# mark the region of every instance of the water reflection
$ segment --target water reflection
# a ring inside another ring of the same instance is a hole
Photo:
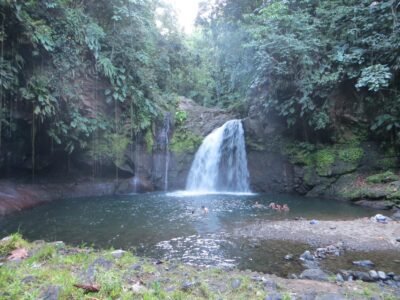
[[[229,232],[235,228],[260,220],[282,219],[300,217],[319,219],[347,219],[374,215],[375,211],[353,206],[345,203],[320,199],[307,199],[295,196],[255,194],[245,195],[220,194],[196,195],[153,193],[152,194],[63,200],[41,206],[0,219],[0,234],[5,235],[19,230],[27,239],[62,240],[68,243],[78,245],[82,243],[99,247],[109,247],[129,249],[135,249],[139,254],[169,259],[179,259],[189,263],[230,266],[230,265],[249,266],[267,271],[271,268],[277,269],[276,262],[283,266],[285,262],[281,260],[288,252],[301,253],[303,245],[286,243],[282,244],[263,244],[259,247],[250,247],[251,243],[241,240],[235,240],[229,237]],[[291,209],[289,213],[280,213],[266,208],[270,202],[287,203]],[[201,206],[208,207],[208,213],[204,213]],[[253,206],[257,202],[263,206],[262,208]],[[288,272],[284,268],[283,273]]]

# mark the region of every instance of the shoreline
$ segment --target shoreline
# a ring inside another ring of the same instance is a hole
[[[328,221],[319,221],[315,224],[310,224],[310,220],[262,221],[233,230],[233,235],[239,237],[250,237],[263,240],[282,240],[306,243],[314,247],[324,247],[341,242],[345,250],[356,251],[396,250],[400,251],[400,242],[396,241],[400,238],[400,221],[390,221],[386,224],[378,223],[368,218],[342,221],[338,220]]]
[[[23,299],[26,294],[42,299],[90,299],[122,298],[126,299],[291,299],[363,299],[367,296],[377,299],[396,299],[400,294],[400,288],[377,282],[369,283],[358,281],[337,282],[334,278],[329,278],[325,281],[320,281],[305,279],[289,279],[248,270],[208,268],[187,265],[173,261],[165,261],[136,257],[132,253],[121,250],[95,250],[91,248],[70,247],[62,242],[47,243],[42,241],[26,242],[18,235],[14,235],[0,241],[1,258],[0,265],[0,298],[9,299]],[[10,261],[10,253],[14,253],[18,257]]]

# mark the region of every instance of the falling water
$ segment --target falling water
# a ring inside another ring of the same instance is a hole
[[[164,190],[167,191],[168,189],[168,178],[169,162],[170,158],[169,147],[169,136],[170,130],[171,116],[169,112],[165,117],[164,121],[165,139],[165,165],[164,184]]]
[[[247,161],[245,148],[244,131],[240,120],[230,120],[221,127],[215,130],[205,138],[196,155],[191,167],[187,181],[186,190],[190,191],[209,192],[250,192],[249,183],[249,173],[247,167]]]

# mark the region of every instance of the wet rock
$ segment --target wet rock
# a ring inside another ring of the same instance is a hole
[[[343,250],[343,243],[339,242],[339,243],[322,248],[317,248],[315,252],[314,251],[314,256],[318,258],[325,258],[329,255],[340,256]]]
[[[273,293],[269,295],[264,299],[267,300],[282,300],[284,299],[282,295],[278,293]]]
[[[128,253],[126,251],[122,250],[119,249],[119,250],[112,251],[111,254],[114,258],[120,258],[126,254],[124,253]]]
[[[339,273],[337,274],[336,275],[336,281],[339,282],[344,282],[344,280],[343,276]]]
[[[303,279],[307,279],[321,281],[328,281],[328,275],[320,269],[307,269],[300,274],[300,278]]]
[[[293,259],[293,255],[292,254],[288,254],[283,258],[286,260],[292,260]]]
[[[394,272],[389,272],[388,274],[387,272],[387,277],[392,278],[396,275],[395,274]]]
[[[371,270],[370,272],[369,270],[369,276],[374,280],[378,280],[379,278],[378,274],[375,270]]]
[[[397,238],[396,241],[399,242],[400,242],[400,238]]]
[[[319,263],[317,261],[305,260],[307,261],[303,261],[302,265],[307,269],[318,269],[319,267]]]
[[[241,279],[234,279],[231,283],[231,285],[232,289],[236,290],[236,289],[240,288],[242,281]]]
[[[311,252],[307,250],[308,251],[306,251],[300,256],[300,260],[305,261],[314,261],[314,257],[311,253]]]
[[[400,282],[400,275],[397,275],[393,277],[393,280],[399,282]]]
[[[382,271],[378,271],[378,273],[379,279],[383,280],[387,280],[387,278],[386,273]]]
[[[375,281],[370,277],[369,273],[365,272],[358,271],[354,271],[353,274],[354,278],[360,280],[367,282],[370,282]]]
[[[38,299],[41,300],[58,300],[61,289],[59,286],[49,286],[43,290]]]
[[[358,261],[353,261],[352,263],[355,265],[367,268],[373,267],[374,265],[374,263],[372,261],[368,260],[362,260]]]

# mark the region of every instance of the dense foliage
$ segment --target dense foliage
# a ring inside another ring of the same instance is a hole
[[[12,150],[20,140],[31,141],[31,154],[28,159],[35,170],[36,150],[39,146],[41,154],[55,150],[71,154],[81,149],[87,149],[95,162],[110,158],[118,165],[122,164],[124,152],[136,133],[146,130],[162,111],[175,103],[172,94],[180,91],[175,80],[186,66],[184,59],[187,47],[183,45],[181,35],[175,27],[170,8],[163,1],[151,0],[117,0],[111,1],[37,0],[23,1],[1,0],[0,5],[1,26],[0,31],[1,52],[0,91],[1,95],[0,110],[0,148],[3,152]]]
[[[336,129],[347,122],[354,126],[362,125],[384,138],[398,141],[400,137],[399,75],[400,67],[400,1],[352,1],[335,0],[331,1],[295,0],[280,1],[276,0],[264,1],[221,0],[211,7],[204,6],[204,11],[209,11],[197,20],[212,36],[217,64],[216,86],[220,87],[215,93],[219,105],[232,106],[245,99],[247,104],[256,104],[263,109],[265,116],[269,113],[277,114],[287,121],[288,126],[303,127],[305,132],[315,132]]]
[[[177,28],[175,15],[170,6],[162,0],[54,0],[0,0],[0,169],[12,159],[15,151],[24,152],[24,164],[34,172],[36,161],[54,153],[67,157],[83,151],[90,155],[94,174],[103,161],[113,162],[119,168],[124,164],[127,148],[133,149],[139,133],[152,145],[152,129],[164,111],[174,111],[177,95],[187,96],[204,105],[234,109],[244,116],[255,111],[259,117],[266,119],[273,115],[282,119],[300,139],[338,139],[351,127],[392,144],[400,144],[400,47],[399,0],[375,1],[336,0],[330,1],[302,0],[221,0],[202,3],[197,22],[200,29],[190,36],[183,35]]]

